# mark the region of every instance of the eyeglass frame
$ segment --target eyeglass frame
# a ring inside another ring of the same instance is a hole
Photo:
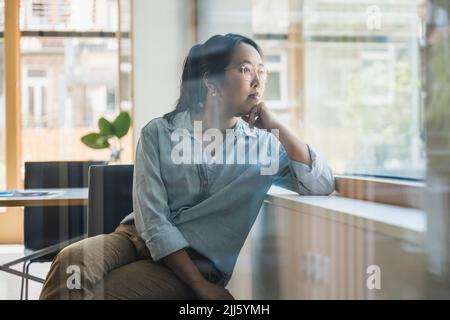
[[[258,67],[256,67],[252,64],[248,62],[243,62],[239,64],[239,68],[238,66],[239,72],[243,77],[245,81],[252,82],[254,78],[254,76],[255,74],[259,82],[265,83],[267,81],[268,73],[267,67],[263,64],[259,64]],[[253,69],[252,75],[250,79],[248,79],[246,78],[244,73],[241,69],[245,67],[244,65],[248,65],[252,67]],[[264,79],[261,79],[260,75],[258,73],[258,68],[262,68],[265,72],[265,76]],[[236,67],[228,67],[223,70],[225,70],[232,69]]]

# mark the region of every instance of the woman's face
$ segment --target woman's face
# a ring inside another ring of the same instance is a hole
[[[265,82],[267,74],[260,55],[254,47],[245,43],[240,43],[233,51],[229,64],[225,71],[224,78],[224,82],[220,89],[224,105],[230,111],[230,115],[241,116],[249,113],[252,107],[261,102],[265,87]]]

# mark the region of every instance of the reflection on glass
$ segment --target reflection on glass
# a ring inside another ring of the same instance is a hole
[[[428,244],[427,267],[430,277],[430,290],[433,297],[449,299],[450,295],[450,263],[449,254],[450,242],[449,238],[450,224],[450,128],[450,92],[448,88],[450,76],[450,2],[443,0],[435,0],[431,1],[421,1],[422,8],[421,13],[424,19],[425,25],[424,73],[426,80],[423,85],[423,89],[426,93],[425,101],[427,137],[427,176],[426,209],[428,217],[428,231],[427,236]]]
[[[262,46],[269,75],[265,96],[268,106],[306,142],[324,155],[336,173],[389,177],[399,180],[419,180],[406,185],[424,186],[415,195],[424,200],[423,207],[415,208],[385,205],[368,201],[357,201],[340,197],[322,200],[318,197],[293,197],[302,204],[282,200],[265,203],[241,253],[230,288],[238,298],[305,299],[421,299],[450,297],[450,207],[450,92],[448,83],[450,78],[450,2],[446,0],[380,0],[371,8],[366,1],[299,0],[295,1],[255,0],[241,5],[226,6],[222,2],[210,1],[210,8],[225,13],[238,10],[241,17],[252,16],[247,24],[252,30],[251,36]],[[235,24],[224,19],[215,22],[199,20],[199,34],[205,39],[218,31],[248,34],[246,29],[238,30]],[[411,197],[401,187],[376,191],[383,195],[392,192],[404,197]],[[354,195],[364,191],[356,182],[350,186]],[[378,289],[378,275],[382,284]],[[335,208],[334,203],[344,207]]]

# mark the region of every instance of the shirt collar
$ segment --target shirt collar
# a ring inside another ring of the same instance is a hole
[[[175,114],[171,122],[168,122],[168,129],[172,130],[179,129],[186,129],[192,137],[193,135],[193,124],[190,111],[186,110]],[[249,126],[245,121],[240,118],[238,118],[236,125],[233,130],[235,135],[243,135],[251,137],[257,137],[257,127],[252,132],[249,127]]]

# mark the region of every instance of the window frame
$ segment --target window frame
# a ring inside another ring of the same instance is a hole
[[[264,52],[265,56],[272,55],[276,55],[280,57],[280,62],[264,62],[269,74],[270,73],[278,73],[280,80],[280,100],[266,100],[267,104],[270,105],[271,110],[281,111],[285,111],[289,109],[288,86],[288,55],[286,51],[282,49],[269,49]]]
[[[342,197],[387,204],[409,208],[419,209],[423,209],[424,196],[426,185],[424,180],[414,182],[399,177],[383,178],[345,174],[335,174],[336,188],[335,195]],[[293,48],[298,47],[300,42],[304,44],[306,40],[299,30],[303,30],[304,24],[300,23],[294,28],[289,28],[289,35],[269,34],[254,34],[254,38],[264,43],[267,40],[288,40],[291,49],[287,53],[292,55]],[[338,40],[346,42],[353,41],[373,41],[377,42],[382,40],[375,36],[359,37],[341,37],[330,36],[317,38],[323,41],[327,41]],[[269,55],[273,52],[283,51],[274,45],[272,48],[265,50],[265,54]],[[302,81],[293,83],[296,88],[303,87],[304,83]],[[284,111],[284,108],[273,108],[277,111]],[[295,99],[295,94],[293,99],[291,92],[289,100]],[[302,48],[300,55],[305,55]],[[298,66],[302,69],[305,67],[302,64]],[[301,108],[300,113],[305,112]],[[309,41],[314,40],[308,37]],[[300,104],[303,109],[303,102]]]
[[[4,30],[0,35],[4,40],[5,58],[4,56],[5,74],[5,106],[6,120],[5,134],[7,138],[5,147],[6,157],[6,185],[7,189],[23,188],[23,184],[21,170],[22,157],[21,142],[22,121],[21,116],[21,98],[22,94],[21,79],[23,71],[21,69],[21,54],[20,43],[22,37],[63,37],[86,38],[114,38],[118,40],[119,44],[121,39],[132,38],[133,27],[131,24],[129,31],[121,31],[121,26],[120,15],[119,14],[118,31],[52,31],[20,30],[20,1],[14,0],[5,0],[5,26]],[[134,0],[130,0],[130,18],[133,22],[133,14]],[[119,45],[117,54],[118,64],[118,68],[120,68],[121,54]],[[133,46],[131,43],[131,59],[130,63],[133,64]],[[116,110],[121,111],[121,103],[116,103]],[[130,84],[132,90],[131,95],[132,102],[134,97],[133,90],[133,84]],[[117,0],[117,4],[120,12],[121,0]],[[133,107],[129,110],[131,117],[133,114]],[[120,78],[117,85],[121,85]],[[120,70],[118,70],[118,76],[120,77]],[[130,137],[134,142],[134,136]],[[134,153],[130,156],[134,159]],[[117,91],[120,92],[120,86]],[[133,129],[131,134],[134,134]]]

